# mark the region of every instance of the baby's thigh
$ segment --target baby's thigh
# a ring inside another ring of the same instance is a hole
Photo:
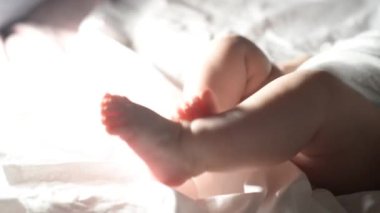
[[[317,132],[311,139],[312,140],[293,160],[307,175],[315,185],[327,187],[331,190],[337,193],[347,193],[362,190],[367,190],[373,188],[375,183],[373,176],[380,177],[379,172],[375,165],[379,165],[380,162],[378,157],[380,136],[379,130],[380,126],[380,110],[364,97],[337,78],[325,71],[325,76],[321,84],[326,87],[329,95],[329,99],[324,116],[324,121]]]
[[[377,141],[380,139],[380,135],[378,130],[380,126],[380,109],[363,96],[329,72],[319,71],[324,73],[324,77],[320,81],[321,86],[326,87],[326,91],[328,94],[328,99],[324,115],[324,121],[321,125],[317,134],[312,138],[313,142],[304,150],[313,150],[313,153],[317,154],[328,153],[345,150],[349,152],[354,152],[353,147],[357,147],[357,143],[368,143],[373,141]]]

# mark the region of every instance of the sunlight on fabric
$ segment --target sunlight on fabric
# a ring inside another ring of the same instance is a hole
[[[121,162],[131,170],[140,174],[149,174],[147,167],[145,165],[126,144],[117,137],[108,135],[101,123],[99,102],[100,103],[102,94],[90,94],[86,95],[82,88],[84,85],[72,83],[64,85],[58,82],[44,82],[43,78],[36,76],[31,76],[27,80],[33,82],[34,86],[28,87],[7,88],[8,96],[2,96],[4,101],[2,105],[1,120],[1,128],[5,131],[0,134],[0,153],[4,155],[4,160],[14,163],[14,160],[19,163],[34,164],[49,164],[63,162],[98,161],[115,162]],[[25,86],[29,82],[18,82]],[[69,79],[59,78],[67,83]],[[69,84],[70,88],[65,89]],[[17,82],[13,80],[9,82]]]
[[[247,193],[259,193],[263,192],[263,187],[256,185],[244,185],[244,192]]]
[[[129,148],[125,143],[116,137],[108,135],[101,123],[100,108],[100,103],[105,93],[125,94],[137,100],[153,105],[159,103],[157,100],[148,100],[148,91],[139,89],[143,80],[150,85],[154,85],[138,65],[141,63],[134,54],[115,42],[98,35],[82,33],[66,39],[67,54],[51,61],[47,60],[43,63],[35,61],[28,61],[23,64],[11,64],[7,73],[2,73],[0,85],[0,96],[2,100],[0,126],[4,130],[0,136],[0,154],[5,156],[6,162],[41,163],[46,163],[88,161],[100,161],[123,162],[135,172],[150,175],[146,166]],[[131,79],[131,73],[136,70]]]
[[[151,65],[124,46],[91,29],[102,23],[90,23],[91,27],[83,27],[77,35],[67,35],[63,42],[66,52],[52,56],[50,60],[32,60],[26,56],[22,63],[10,63],[7,72],[0,73],[0,95],[1,99],[0,124],[2,131],[0,135],[0,168],[5,170],[0,185],[7,184],[11,187],[21,184],[38,183],[36,196],[26,197],[23,204],[35,206],[36,202],[50,203],[62,205],[72,202],[81,204],[82,198],[75,198],[82,193],[104,196],[105,191],[98,192],[81,184],[128,184],[128,186],[110,190],[109,196],[116,192],[121,196],[120,200],[126,201],[125,208],[130,209],[137,205],[141,209],[149,208],[151,212],[176,212],[178,194],[169,188],[157,183],[153,178],[147,166],[129,147],[126,143],[117,137],[108,134],[101,122],[100,104],[105,93],[125,95],[132,100],[148,107],[167,117],[173,114],[180,93]],[[64,192],[68,186],[67,197],[57,197],[54,191]],[[151,182],[153,184],[137,184],[134,188],[135,180]],[[68,190],[72,187],[81,187],[81,192]],[[89,197],[84,194],[83,202],[97,198]],[[55,186],[53,183],[64,184]]]
[[[0,188],[4,188],[8,186],[8,182],[4,173],[3,169],[0,169]],[[1,193],[0,196],[1,198]]]
[[[145,212],[163,212],[174,213],[178,211],[176,211],[177,205],[177,196],[181,196],[174,191],[167,187],[157,183],[151,182],[145,182],[147,183],[137,184],[130,188],[128,192],[128,198],[132,203],[136,205],[145,207]]]

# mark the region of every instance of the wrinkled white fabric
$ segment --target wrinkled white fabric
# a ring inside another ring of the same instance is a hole
[[[336,76],[372,102],[380,107],[380,31],[371,31],[359,35],[353,38],[342,41],[339,42],[330,49],[312,58],[303,64],[299,69],[320,70],[328,71]]]
[[[39,57],[11,65],[0,72],[0,95],[1,99],[0,126],[0,212],[24,213],[57,212],[79,213],[86,212],[98,213],[105,212],[249,212],[311,212],[334,212],[365,213],[380,212],[380,195],[378,191],[357,193],[335,197],[329,191],[322,189],[312,189],[306,177],[299,169],[289,162],[263,170],[248,169],[221,173],[208,173],[190,180],[179,189],[171,189],[153,180],[144,164],[121,140],[106,134],[100,123],[98,106],[104,92],[120,93],[166,116],[170,115],[179,99],[179,91],[169,83],[151,66],[128,50],[112,42],[105,44],[91,37],[73,41],[72,47],[67,49],[72,55],[66,58],[46,62]],[[192,66],[193,61],[177,58],[183,54],[192,59],[202,54],[205,42],[218,33],[232,31],[240,33],[253,39],[275,59],[285,59],[305,53],[315,53],[327,48],[338,39],[349,37],[365,29],[374,29],[378,27],[378,1],[328,0],[305,1],[301,0],[275,1],[190,1],[167,1],[162,5],[150,5],[145,1],[128,1],[131,12],[115,13],[123,18],[132,18],[116,28],[128,35],[128,41],[158,66],[179,79],[183,71]],[[378,65],[373,61],[377,51],[372,43],[364,39],[365,55],[355,50],[363,51],[363,44],[356,39],[354,53],[345,51],[330,52],[328,57],[314,58],[305,64],[303,68],[333,68],[338,61],[354,57],[352,67],[363,72],[361,62],[369,62],[371,70]],[[363,83],[373,79],[367,72],[344,73],[340,77],[376,104],[377,93],[365,87]],[[153,10],[138,17],[135,12],[143,5]],[[107,11],[115,9],[107,6]],[[244,7],[245,11],[237,14]]]
[[[122,0],[115,3],[105,3],[94,13],[94,17],[106,20],[108,24],[106,31],[115,37],[124,42],[139,53],[147,57],[161,69],[180,80],[184,73],[199,68],[193,64],[202,57],[202,52],[206,51],[208,42],[214,38],[227,33],[235,33],[240,34],[250,39],[266,52],[268,56],[276,62],[287,60],[306,54],[314,55],[327,48],[339,40],[352,37],[361,32],[373,29],[379,29],[380,14],[379,0],[287,0],[279,2],[274,0],[256,0],[252,1],[240,0],[178,0],[164,1],[146,0],[138,2],[131,0]]]
[[[22,16],[24,16],[38,5],[45,0],[14,0],[10,1],[6,0],[0,0],[0,29],[1,29],[12,22],[24,17]]]
[[[75,42],[75,54],[68,58],[53,62],[62,64],[62,70],[51,71],[50,66],[39,66],[40,69],[31,73],[24,65],[14,64],[11,72],[1,73],[1,87],[2,107],[0,124],[2,131],[0,135],[0,208],[2,212],[22,213],[27,212],[68,212],[72,213],[87,212],[97,213],[106,212],[236,212],[258,212],[263,213],[292,212],[371,212],[379,210],[378,192],[368,192],[336,197],[324,189],[312,189],[308,180],[300,170],[289,162],[267,169],[248,169],[219,173],[207,173],[188,181],[185,185],[177,189],[172,189],[157,182],[151,177],[144,164],[120,139],[107,135],[101,125],[99,113],[99,103],[105,91],[128,95],[131,99],[149,107],[164,115],[169,115],[180,95],[179,90],[173,86],[149,64],[118,44],[110,41],[103,44],[104,40],[92,40],[85,37]],[[28,68],[39,65],[31,61],[26,64]]]

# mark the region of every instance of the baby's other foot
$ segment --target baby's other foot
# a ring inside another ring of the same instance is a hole
[[[213,114],[214,114],[214,105],[212,100],[211,93],[208,89],[201,94],[201,95],[194,98],[190,101],[189,102],[185,102],[182,106],[178,108],[177,113],[178,117],[180,120],[191,121],[195,119],[209,116]]]
[[[117,135],[127,142],[132,149],[145,161],[157,179],[166,184],[171,186],[180,185],[189,178],[197,174],[194,162],[190,152],[184,148],[184,139],[183,132],[185,127],[178,123],[167,120],[151,110],[140,105],[134,103],[125,97],[106,94],[102,102],[102,121],[107,130],[110,134]]]

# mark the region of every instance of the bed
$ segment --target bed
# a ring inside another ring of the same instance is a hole
[[[379,3],[375,1],[336,0],[332,1],[316,0],[305,1],[289,0],[281,2],[268,0],[246,1],[201,1],[195,0],[139,1],[103,1],[47,0],[26,16],[4,30],[0,46],[0,95],[1,99],[0,128],[0,212],[22,213],[27,212],[241,212],[380,212],[380,191],[372,191],[336,196],[327,190],[312,187],[304,174],[289,161],[275,167],[257,170],[252,168],[220,173],[207,173],[190,180],[180,187],[172,189],[154,180],[145,165],[129,148],[123,141],[106,133],[100,122],[100,101],[105,92],[123,94],[167,117],[173,113],[180,99],[182,77],[194,68],[194,61],[199,60],[210,39],[231,32],[242,34],[257,42],[274,61],[281,62],[298,56],[315,54],[330,47],[336,40],[349,37],[363,31],[379,29],[378,20]]]

